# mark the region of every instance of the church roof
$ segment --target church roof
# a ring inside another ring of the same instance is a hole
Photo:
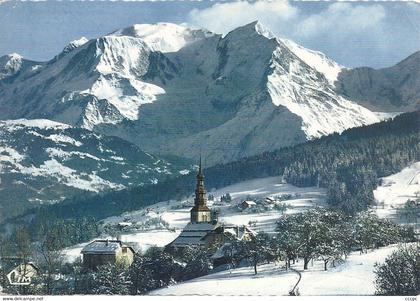
[[[211,231],[215,229],[221,225],[218,223],[210,223],[204,222],[206,223],[189,223],[184,227],[183,231]]]
[[[193,246],[202,245],[205,243],[202,240],[205,236],[213,231],[221,225],[217,223],[209,223],[188,223],[178,237],[173,241],[168,246],[178,247]]]
[[[194,205],[194,207],[190,210],[193,211],[198,211],[202,212],[205,211],[209,212],[211,211],[208,207],[207,205]]]

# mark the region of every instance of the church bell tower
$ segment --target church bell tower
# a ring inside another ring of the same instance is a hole
[[[190,211],[191,219],[191,223],[200,223],[207,222],[207,223],[211,222],[211,210],[207,206],[207,201],[206,192],[204,184],[204,176],[202,172],[202,164],[200,156],[199,170],[197,176],[197,181],[195,193],[194,206]]]

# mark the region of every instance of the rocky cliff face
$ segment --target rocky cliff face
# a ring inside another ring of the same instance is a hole
[[[336,83],[337,91],[345,97],[354,101],[366,107],[376,111],[401,112],[416,110],[420,109],[420,52],[416,52],[404,60],[392,67],[380,69],[374,69],[367,67],[363,67],[345,70],[341,72]]]

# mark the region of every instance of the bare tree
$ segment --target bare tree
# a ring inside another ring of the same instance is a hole
[[[63,257],[61,249],[63,248],[62,236],[59,230],[50,231],[46,225],[42,225],[40,230],[39,239],[37,250],[41,261],[45,271],[43,275],[44,280],[45,294],[52,294],[54,280],[54,276],[59,273],[59,270],[63,263]]]

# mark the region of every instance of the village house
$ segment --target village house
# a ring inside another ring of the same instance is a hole
[[[204,178],[200,158],[199,170],[197,176],[197,183],[195,193],[194,205],[190,212],[190,221],[185,227],[176,239],[166,246],[166,249],[174,251],[187,247],[194,247],[198,246],[203,247],[211,247],[216,249],[218,248],[227,242],[240,239],[245,239],[253,233],[247,228],[245,226],[227,225],[220,223],[217,216],[207,205],[206,191],[204,185]]]
[[[94,269],[101,265],[108,264],[121,264],[126,266],[130,266],[134,260],[134,256],[136,252],[133,246],[131,246],[118,240],[95,240],[89,244],[84,247],[81,252],[83,256],[83,265],[88,268]]]
[[[126,229],[131,227],[132,225],[132,223],[130,222],[119,222],[118,225],[118,229],[121,230],[126,230]]]
[[[256,206],[256,202],[251,200],[244,200],[240,205],[241,209],[244,210],[250,208],[254,206]]]

